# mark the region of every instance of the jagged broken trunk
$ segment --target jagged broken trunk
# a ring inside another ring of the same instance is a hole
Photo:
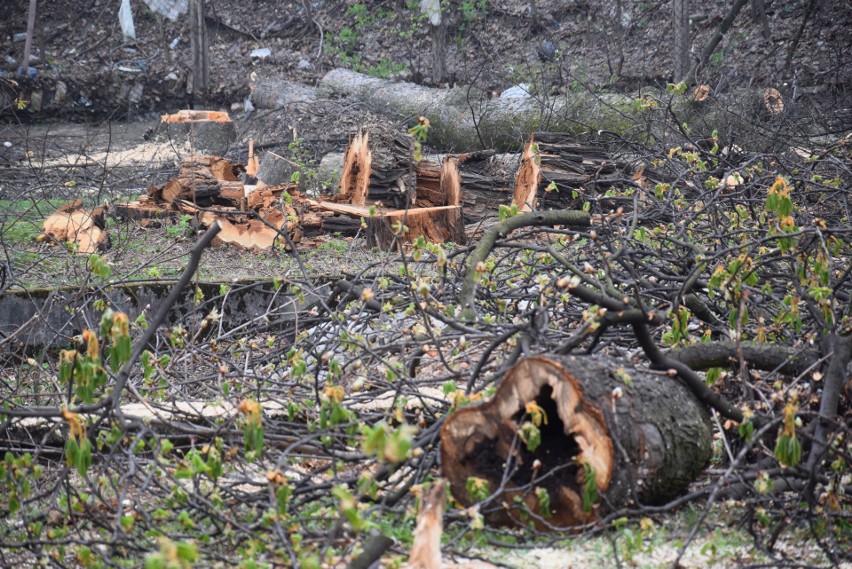
[[[682,493],[707,464],[711,454],[711,430],[708,413],[687,388],[672,378],[596,357],[538,356],[524,359],[508,371],[490,402],[462,409],[448,417],[442,429],[442,468],[456,499],[467,506],[473,503],[467,484],[474,478],[488,481],[488,491],[503,493],[481,509],[487,521],[494,524],[527,524],[532,518],[540,528],[564,528],[588,523],[608,512],[641,504],[662,504]],[[539,425],[540,444],[531,451],[532,430],[523,425],[531,421],[538,407],[547,421]],[[544,510],[543,489],[549,497],[549,511]],[[594,479],[594,489],[586,482]]]

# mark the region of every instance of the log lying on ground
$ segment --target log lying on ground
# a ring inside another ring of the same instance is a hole
[[[671,378],[596,357],[539,356],[524,359],[508,371],[491,401],[478,406],[461,409],[447,418],[441,433],[443,474],[450,482],[453,495],[465,506],[473,503],[466,486],[470,477],[487,480],[491,493],[502,488],[503,494],[482,510],[489,524],[523,524],[530,511],[540,517],[538,526],[567,527],[589,523],[608,512],[635,505],[664,503],[686,490],[711,457],[711,429],[707,411],[684,386]],[[540,424],[540,444],[533,450],[521,437],[530,440],[526,424],[537,406],[547,419]],[[593,506],[587,501],[594,496],[585,488],[586,476],[593,476],[598,498]],[[550,500],[550,512],[543,511],[536,489],[546,489]]]
[[[594,195],[618,184],[630,184],[633,171],[630,165],[613,159],[603,147],[590,144],[580,144],[571,136],[564,133],[538,132],[532,135],[525,146],[517,173],[513,200],[521,211],[556,208],[565,209],[581,209],[586,194]]]
[[[363,102],[369,110],[386,115],[395,120],[411,122],[411,117],[424,116],[430,120],[429,144],[450,151],[493,148],[499,151],[516,151],[531,132],[545,129],[583,135],[602,130],[623,133],[628,127],[644,121],[631,96],[614,94],[573,93],[549,97],[546,106],[535,98],[522,99],[490,98],[488,94],[472,87],[462,86],[451,89],[430,88],[404,82],[397,82],[369,77],[346,69],[334,69],[325,75],[318,85],[320,95],[342,94],[352,96]],[[264,89],[275,89],[275,82],[266,82]]]
[[[413,204],[416,181],[413,169],[413,139],[409,134],[375,125],[362,127],[351,137],[345,152],[341,182],[341,190],[338,199],[346,203],[360,205],[381,203],[389,207],[404,208]]]
[[[64,243],[69,243],[75,246],[74,251],[78,253],[93,253],[108,246],[108,237],[105,229],[104,208],[96,208],[92,210],[84,210],[80,199],[63,205],[56,212],[45,219],[43,226],[45,235]]]

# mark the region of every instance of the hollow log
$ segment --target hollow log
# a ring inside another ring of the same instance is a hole
[[[457,411],[448,417],[441,431],[442,468],[455,498],[468,507],[473,501],[465,486],[471,477],[486,480],[491,493],[501,493],[481,510],[488,522],[500,525],[525,524],[531,516],[539,527],[569,527],[590,523],[606,513],[644,504],[663,504],[683,492],[707,464],[711,454],[711,429],[708,413],[687,388],[674,379],[600,358],[546,355],[525,358],[508,371],[490,402]],[[537,405],[546,419],[540,423],[540,443],[536,448],[524,443],[522,437],[531,440],[526,424]],[[549,495],[550,511],[544,511],[539,498],[542,488]],[[597,496],[589,492],[592,476]]]
[[[416,182],[413,166],[413,138],[408,134],[375,125],[363,127],[351,137],[345,152],[341,182],[341,191],[337,200],[356,205],[375,204],[380,203],[388,207],[404,208],[413,204]]]
[[[573,137],[564,133],[538,132],[532,134],[524,149],[516,177],[513,200],[522,212],[534,209],[580,209],[587,196],[604,192],[617,184],[630,184],[633,170],[630,165],[612,158],[603,146],[578,143]]]

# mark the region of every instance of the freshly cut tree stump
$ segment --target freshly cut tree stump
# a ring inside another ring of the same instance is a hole
[[[81,199],[64,204],[58,208],[57,212],[47,217],[43,224],[45,235],[64,243],[70,243],[76,246],[75,253],[93,253],[100,249],[106,248],[108,244],[108,236],[105,229],[104,208],[96,208],[92,210],[83,210]]]
[[[515,182],[514,202],[522,212],[534,209],[580,209],[586,195],[595,195],[608,189],[619,183],[629,184],[633,173],[629,164],[613,160],[603,148],[588,144],[580,144],[574,141],[571,136],[563,133],[537,132],[531,136],[523,151]]]
[[[172,141],[177,148],[186,147],[193,153],[224,154],[236,139],[236,129],[228,114],[223,112],[200,110],[181,110],[174,114],[161,116],[161,122],[154,136],[159,139],[166,139]]]
[[[474,502],[465,486],[474,478],[487,481],[489,493],[503,492],[481,510],[488,522],[495,524],[523,524],[531,517],[539,527],[571,527],[591,522],[605,513],[640,504],[662,504],[682,493],[707,464],[711,454],[711,429],[708,413],[687,388],[674,379],[596,357],[538,356],[523,359],[507,372],[491,401],[481,405],[464,408],[449,416],[442,429],[442,468],[456,499],[466,506]],[[530,423],[537,409],[541,409],[540,444],[535,448],[525,442],[534,440]],[[549,496],[549,512],[543,510],[539,495],[544,489]],[[590,494],[592,475],[597,496]],[[588,473],[590,485],[584,485]]]
[[[410,135],[375,125],[363,127],[352,136],[345,152],[341,182],[341,191],[336,200],[356,205],[375,204],[380,203],[387,207],[405,208],[414,204],[416,181],[413,165],[413,139]]]

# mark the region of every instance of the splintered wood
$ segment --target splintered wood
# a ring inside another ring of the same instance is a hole
[[[576,143],[567,133],[536,132],[525,146],[515,180],[514,203],[520,211],[529,211],[533,209],[564,208],[579,208],[587,201],[617,184],[629,184],[633,170],[630,165],[612,159],[604,148],[598,145]]]
[[[106,247],[108,243],[108,237],[105,230],[104,209],[84,210],[80,199],[63,205],[56,212],[45,219],[43,226],[45,235],[62,243],[69,243],[73,245],[73,250],[78,253],[93,253]]]
[[[378,126],[363,127],[352,137],[344,155],[343,174],[341,180],[340,200],[357,205],[380,202],[389,207],[403,208],[414,204],[416,179],[414,175],[412,160],[414,144],[410,135]]]

